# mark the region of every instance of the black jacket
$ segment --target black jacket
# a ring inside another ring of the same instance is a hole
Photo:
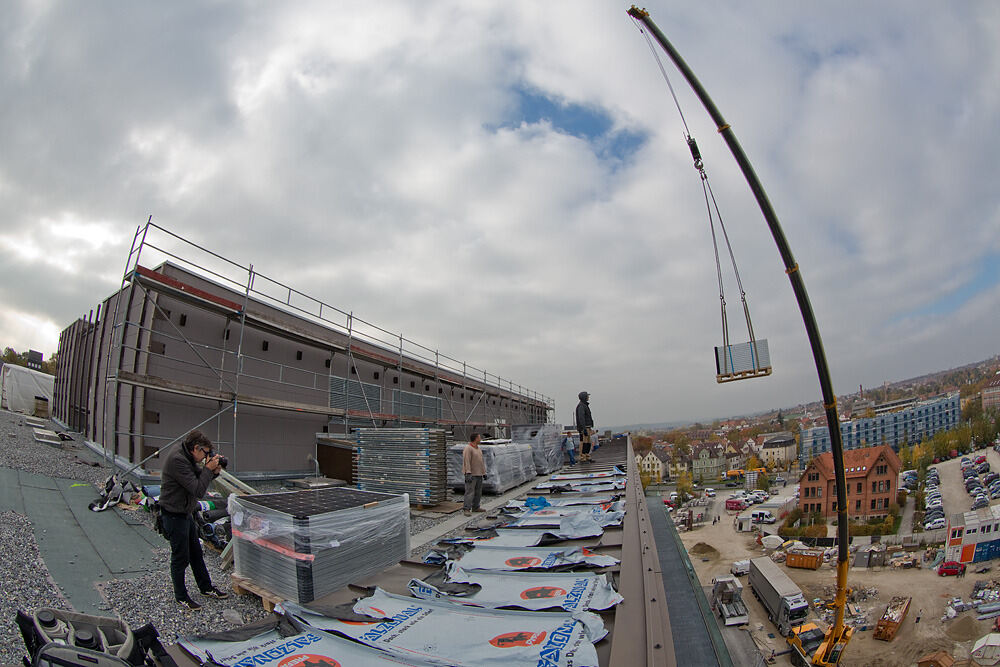
[[[203,497],[216,474],[206,468],[199,468],[195,462],[191,453],[186,450],[183,444],[179,443],[168,456],[162,469],[159,502],[160,507],[170,512],[181,514],[191,514],[196,509],[198,500]]]
[[[594,423],[589,405],[586,401],[581,400],[576,407],[575,417],[577,430],[581,432],[588,428],[593,427]]]

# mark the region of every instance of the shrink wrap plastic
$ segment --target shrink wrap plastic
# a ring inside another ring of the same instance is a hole
[[[514,425],[511,429],[512,436],[511,440],[516,443],[526,443],[531,445],[533,454],[533,462],[536,474],[540,475],[547,474],[563,467],[563,429],[561,424],[529,424],[527,425]]]
[[[481,444],[486,471],[483,488],[485,493],[500,494],[535,478],[535,468],[532,448],[529,444],[506,443],[504,444]],[[466,444],[449,446],[447,458],[448,466],[448,485],[456,489],[464,489],[464,476],[462,472],[462,455]]]
[[[232,523],[235,573],[258,584],[271,592],[301,603],[306,603],[361,579],[371,576],[407,557],[410,551],[409,532],[409,500],[406,494],[394,495],[340,487],[253,496],[230,496],[228,506]]]

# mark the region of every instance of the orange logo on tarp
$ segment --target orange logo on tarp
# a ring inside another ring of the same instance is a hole
[[[286,658],[278,663],[277,667],[341,667],[341,663],[327,656],[311,654],[301,654]]]
[[[523,600],[552,598],[566,595],[567,591],[558,587],[544,586],[540,586],[524,590],[520,595]]]
[[[542,563],[541,559],[534,557],[522,556],[520,557],[514,557],[506,560],[505,564],[511,567],[518,568],[524,568],[536,566]]]
[[[341,620],[341,622],[346,624],[353,625],[371,625],[382,621],[355,621]],[[377,608],[371,607],[372,611],[385,616],[385,612]]]
[[[543,642],[547,633],[543,631],[541,632],[516,631],[503,634],[493,638],[488,642],[492,645],[499,648],[506,648],[537,645]]]

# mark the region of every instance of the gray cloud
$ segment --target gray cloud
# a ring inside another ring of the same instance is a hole
[[[600,3],[388,3],[344,9],[318,2],[247,7],[176,2],[168,5],[13,4],[0,23],[0,249],[0,344],[54,350],[56,333],[108,295],[119,282],[133,230],[149,216],[173,232],[371,322],[556,398],[556,421],[566,420],[581,388],[593,392],[595,414],[603,424],[712,417],[819,398],[811,355],[787,278],[755,203],[708,118],[671,65],[667,67],[692,132],[698,140],[739,261],[758,337],[768,337],[776,372],[769,380],[716,386],[711,349],[721,341],[718,290],[703,197],[672,100],[643,39],[621,7]],[[1000,292],[988,268],[1000,253],[1000,203],[995,193],[1000,11],[984,0],[955,7],[926,2],[733,5],[649,6],[653,18],[677,46],[732,124],[778,211],[809,288],[839,392],[995,355]],[[606,116],[610,130],[643,138],[623,162],[607,153],[608,135],[589,141],[546,120],[519,122],[520,90]],[[728,272],[727,297],[733,341],[745,339],[738,292]]]

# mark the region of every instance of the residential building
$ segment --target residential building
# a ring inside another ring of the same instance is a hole
[[[901,461],[889,445],[880,446],[844,451],[844,460],[846,476],[847,508],[850,517],[859,518],[887,514],[891,504],[895,504]],[[835,476],[832,453],[826,452],[813,459],[800,478],[800,491],[799,508],[806,514],[818,512],[824,517],[836,516],[836,498]]]
[[[659,450],[654,446],[651,450],[644,455],[636,454],[636,461],[641,473],[647,474],[653,483],[658,483],[663,481],[665,477],[665,472],[669,477],[669,454],[664,450]]]
[[[1000,410],[1000,373],[998,373],[982,388],[982,406],[984,410]]]
[[[882,406],[876,406],[873,410],[876,416],[840,421],[840,429],[844,450],[850,450],[876,445],[886,444],[896,451],[903,446],[917,443],[939,432],[957,427],[961,418],[959,391],[918,402],[900,401],[905,407],[886,412],[881,410]],[[824,452],[830,452],[830,435],[826,425],[800,430],[799,464],[804,467],[814,458]]]
[[[725,462],[724,470],[745,469],[749,458],[753,455],[753,451],[748,442],[741,442],[737,443],[727,443],[724,451]]]
[[[703,442],[692,445],[691,464],[691,471],[693,479],[697,481],[706,481],[720,479],[725,463],[723,444],[715,442]]]
[[[681,456],[675,448],[672,452],[668,464],[669,475],[671,479],[676,479],[681,473],[691,473],[691,460],[690,456]]]
[[[783,469],[797,457],[797,444],[794,434],[785,431],[781,432],[763,434],[760,438],[761,442],[761,462],[769,469]]]

